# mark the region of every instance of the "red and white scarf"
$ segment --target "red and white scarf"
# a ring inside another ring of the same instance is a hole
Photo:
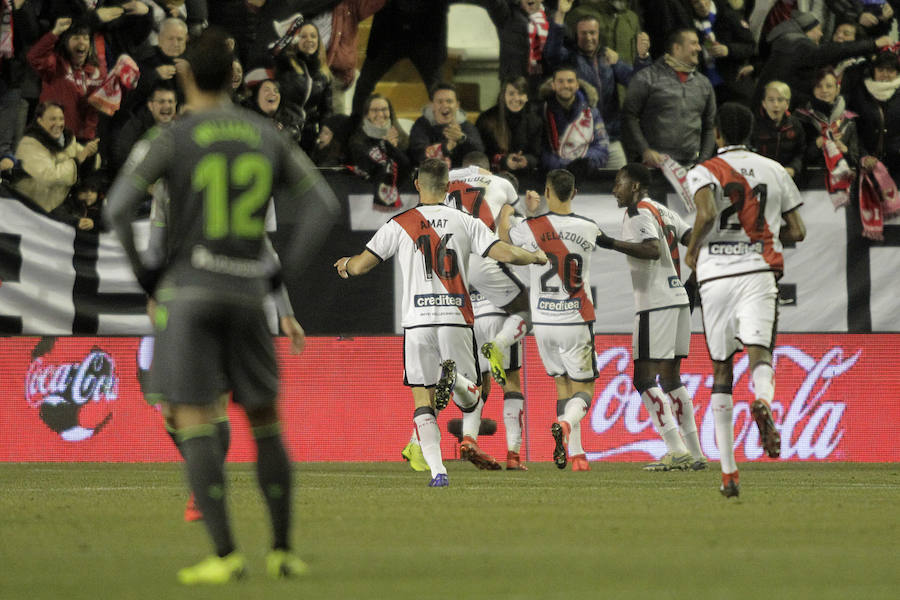
[[[822,129],[823,143],[822,149],[826,166],[826,175],[825,179],[826,187],[835,209],[848,204],[850,188],[855,176],[854,170],[850,167],[833,138],[833,131],[830,125],[823,125]]]
[[[550,144],[554,152],[563,159],[572,160],[584,157],[587,153],[594,136],[594,122],[590,107],[585,106],[571,123],[560,134],[556,120],[548,103],[546,110],[546,119],[549,129]]]
[[[0,0],[0,61],[5,58],[12,58],[14,54],[13,19],[13,7],[12,0]]]
[[[886,167],[879,161],[871,171],[863,171],[860,183],[859,203],[860,213],[863,229],[862,235],[868,239],[877,240],[883,240],[883,226],[885,218],[891,218],[900,214],[900,195],[895,184]]]
[[[663,155],[664,159],[659,166],[660,170],[665,177],[676,192],[678,196],[682,201],[688,212],[694,211],[695,207],[687,180],[688,169],[667,155]]]
[[[543,8],[530,14],[529,18],[528,31],[530,44],[529,55],[529,64],[528,68],[529,74],[541,74],[542,70],[541,64],[543,49],[547,40],[549,29],[549,24],[545,12]]]
[[[130,90],[135,87],[140,74],[139,68],[133,59],[128,54],[121,54],[114,67],[103,81],[101,86],[92,92],[88,98],[88,103],[99,111],[109,115],[113,114],[120,108],[122,97],[122,89]]]

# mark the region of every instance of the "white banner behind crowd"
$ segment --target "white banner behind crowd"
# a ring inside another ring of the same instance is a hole
[[[785,273],[780,283],[782,289],[778,327],[780,331],[807,332],[834,332],[847,331],[848,293],[846,247],[847,239],[844,209],[835,211],[822,190],[803,191],[804,205],[799,209],[807,229],[807,238],[795,247],[785,250]],[[591,278],[597,312],[594,332],[630,333],[633,325],[633,300],[630,275],[624,254],[601,249],[596,251],[592,259]],[[871,281],[872,293],[871,308],[874,331],[900,331],[900,295],[893,274],[900,273],[900,251],[895,247],[873,248]],[[612,194],[588,194],[576,196],[573,208],[575,212],[595,220],[605,232],[614,237],[621,237],[623,210],[618,208]],[[350,195],[350,226],[356,230],[375,230],[393,214],[374,210],[370,195]],[[692,326],[695,332],[703,331],[700,311],[694,311]],[[670,194],[668,206],[683,212],[683,206],[676,196]],[[415,196],[403,195],[404,209],[414,206],[417,200]],[[402,297],[399,273],[395,271],[395,299]],[[399,307],[395,307],[395,323],[399,323]],[[693,214],[685,216],[689,223],[693,221]]]

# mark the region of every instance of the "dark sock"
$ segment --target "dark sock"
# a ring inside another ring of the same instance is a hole
[[[230,446],[230,422],[226,416],[220,420],[214,421],[214,426],[215,424],[217,438],[220,444],[223,461],[226,459]]]
[[[287,550],[291,516],[291,466],[282,441],[279,424],[253,428],[253,432],[257,446],[257,473],[259,485],[269,510],[273,533],[273,548]]]
[[[202,425],[179,430],[180,446],[186,465],[188,480],[198,506],[203,515],[204,523],[214,543],[217,555],[222,557],[235,550],[227,515],[225,501],[224,467],[219,444],[216,438],[215,429],[212,425]]]
[[[170,427],[167,422],[166,427],[166,431],[179,453],[183,459],[183,455],[181,451],[180,442],[178,438],[176,430]]]

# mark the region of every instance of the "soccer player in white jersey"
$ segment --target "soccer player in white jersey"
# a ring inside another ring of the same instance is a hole
[[[622,227],[622,241],[601,233],[597,240],[597,245],[625,254],[630,268],[634,292],[635,314],[633,337],[634,383],[657,431],[666,443],[667,453],[658,461],[645,465],[644,469],[649,471],[700,470],[707,468],[707,460],[700,447],[692,400],[680,379],[680,363],[688,354],[691,334],[689,300],[681,280],[678,247],[679,240],[686,245],[690,234],[690,226],[675,212],[649,198],[647,192],[650,182],[650,171],[640,163],[629,163],[617,173],[613,191],[619,207],[626,209]]]
[[[521,367],[522,341],[530,328],[529,301],[525,285],[501,262],[472,253],[469,258],[469,280],[475,312],[475,336],[482,355],[478,361],[482,373],[488,372],[504,390],[504,422],[508,446],[507,469],[523,470],[519,453],[521,442],[521,422],[524,409],[524,401],[518,371]],[[450,183],[447,204],[464,211],[482,221],[494,232],[502,210],[512,212],[519,201],[517,189],[508,179],[489,173],[489,158],[483,152],[470,152],[463,159],[463,168],[450,171]],[[481,468],[500,469],[499,465],[491,457],[487,463],[473,453],[481,420],[481,409],[463,415],[463,439],[460,449],[461,456]],[[482,396],[487,399],[491,383],[485,379]]]
[[[714,383],[711,398],[717,444],[721,455],[722,480],[721,493],[727,497],[737,497],[740,490],[739,477],[733,449],[733,357],[743,346],[747,349],[755,398],[751,405],[751,413],[759,429],[761,443],[770,458],[780,457],[781,442],[770,408],[774,395],[774,371],[772,362],[777,312],[777,280],[783,272],[782,242],[801,242],[805,236],[805,227],[797,209],[802,204],[799,192],[792,179],[781,165],[745,148],[753,127],[752,113],[745,106],[727,102],[718,110],[715,135],[719,148],[716,156],[690,169],[688,183],[697,208],[697,214],[684,262],[696,272],[700,292],[706,341],[714,368]]]
[[[333,264],[342,278],[363,274],[396,254],[404,283],[402,298],[404,338],[404,384],[411,387],[415,408],[413,418],[422,452],[431,472],[430,487],[443,487],[449,484],[440,449],[440,433],[436,419],[436,411],[445,408],[451,397],[464,413],[477,409],[483,404],[480,393],[480,375],[476,363],[476,352],[472,325],[474,317],[468,291],[468,255],[473,252],[514,264],[544,264],[548,259],[541,251],[529,252],[500,241],[482,222],[463,212],[443,204],[449,183],[447,165],[439,159],[428,159],[420,165],[415,183],[421,204],[394,217],[378,230],[362,252],[351,257],[342,257]]]
[[[545,194],[550,212],[512,225],[508,215],[502,214],[498,232],[502,238],[530,250],[543,250],[549,260],[546,267],[530,269],[530,301],[536,341],[547,374],[554,378],[557,390],[557,421],[550,427],[555,443],[553,458],[558,468],[564,469],[571,454],[573,471],[588,471],[590,467],[581,444],[580,424],[593,401],[595,381],[598,375],[592,325],[595,318],[589,278],[591,258],[600,230],[595,221],[572,213],[571,203],[576,192],[574,176],[567,170],[559,169],[548,172]],[[537,193],[528,190],[525,200],[529,207],[536,206],[540,199]]]

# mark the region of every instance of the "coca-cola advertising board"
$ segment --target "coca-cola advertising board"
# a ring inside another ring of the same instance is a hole
[[[153,353],[149,338],[15,337],[0,339],[0,461],[98,461],[153,462],[178,460],[178,455],[166,433],[159,408],[145,403],[140,386]],[[900,334],[781,334],[775,352],[776,398],[772,408],[782,436],[781,460],[890,462],[900,460],[900,407],[894,390],[900,389]],[[401,336],[354,338],[310,338],[302,356],[291,356],[284,338],[276,341],[282,372],[281,400],[282,419],[291,456],[297,461],[396,461],[411,433],[413,407],[409,390],[403,385]],[[666,452],[632,384],[631,339],[628,335],[597,335],[596,344],[599,375],[592,406],[582,425],[583,446],[592,461],[646,461]],[[543,369],[533,338],[527,338],[523,381],[526,398],[522,452],[531,462],[550,461],[553,447],[548,428],[555,418],[555,386]],[[713,373],[702,335],[693,335],[690,357],[682,363],[682,378],[693,400],[703,451],[712,459],[718,458],[709,403]],[[738,354],[735,363],[735,439],[738,461],[766,460],[747,407],[752,395],[746,354]],[[479,444],[489,453],[504,457],[506,449],[502,412],[502,393],[495,388],[487,402],[483,416],[498,423],[496,434],[480,436]],[[230,407],[233,436],[229,461],[254,461],[253,443],[240,409]],[[456,457],[456,439],[447,430],[447,422],[461,415],[452,405],[439,416],[445,458]]]

